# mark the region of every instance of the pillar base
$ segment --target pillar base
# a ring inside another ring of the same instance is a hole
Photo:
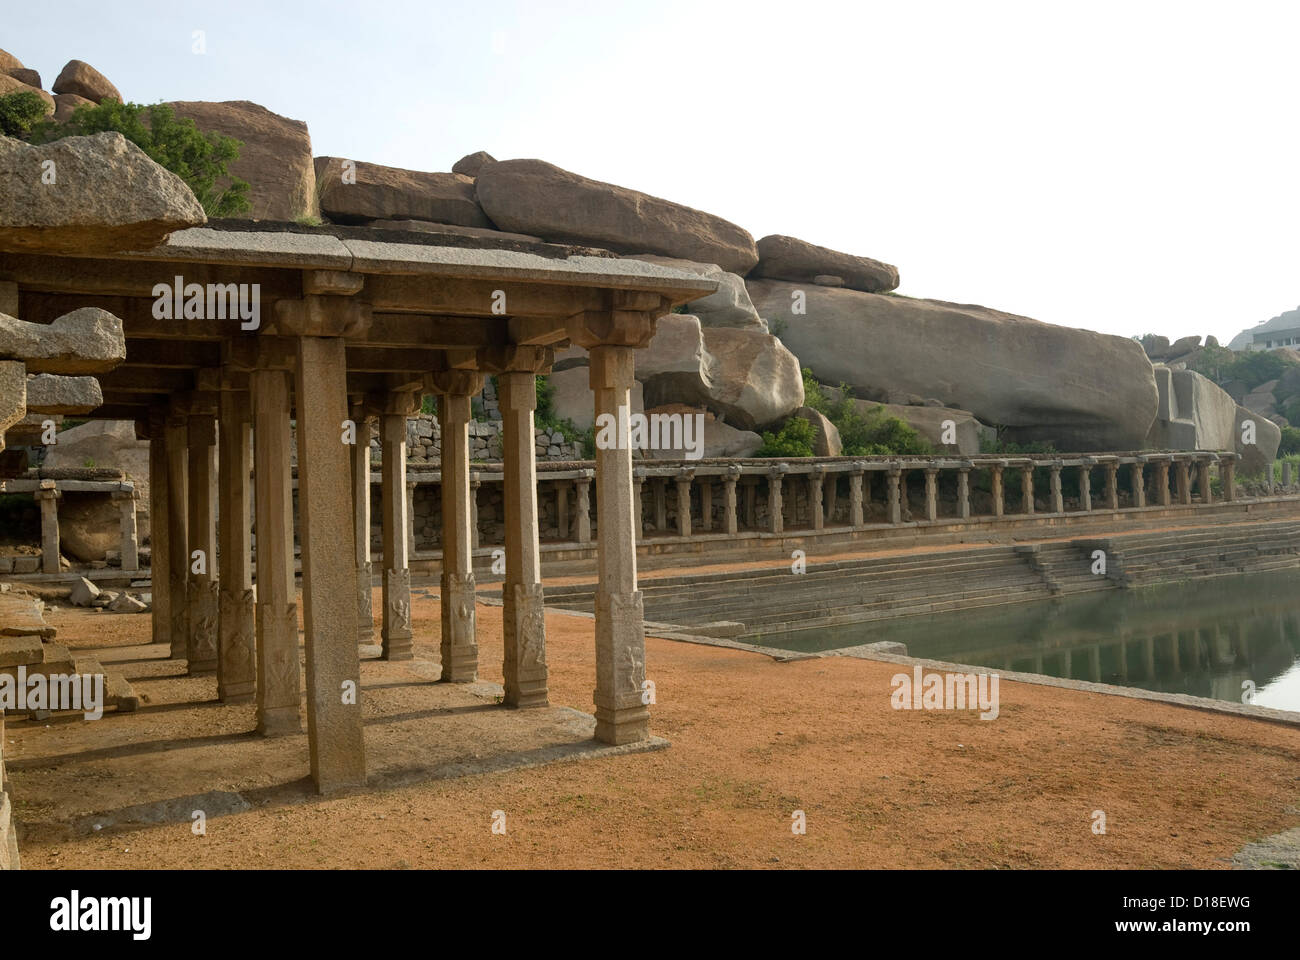
[[[598,594],[596,600],[596,619],[597,687],[593,695],[596,720],[596,740],[610,744],[624,744],[649,739],[649,710],[642,700],[645,677],[643,594],[638,590],[628,594]]]
[[[218,684],[218,698],[225,703],[247,702],[255,697],[256,687],[254,590],[246,589],[238,593],[222,590],[219,595],[219,601],[222,661]]]
[[[187,658],[189,675],[214,672],[217,668],[218,646],[219,582],[211,580],[190,582],[186,597],[189,608],[189,632]]]
[[[385,587],[384,592],[386,608],[382,637],[382,659],[392,661],[413,660],[412,638],[410,614],[410,570],[406,569],[385,571]]]
[[[373,644],[374,638],[372,578],[372,566],[369,562],[358,566],[357,575],[358,615],[358,644]]]
[[[476,585],[473,574],[458,575],[444,571],[441,578],[441,613],[442,635],[441,651],[442,667],[440,682],[468,683],[477,681],[478,654],[475,619]]]
[[[503,611],[503,628],[506,657],[505,667],[504,702],[506,706],[521,708],[548,705],[545,621],[542,584],[506,584],[508,602]]]

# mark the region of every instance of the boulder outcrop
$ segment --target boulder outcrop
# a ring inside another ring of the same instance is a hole
[[[179,177],[154,162],[119,133],[109,132],[89,136],[69,137],[36,146],[0,136],[0,182],[5,184],[0,210],[0,250],[88,254],[153,248],[174,231],[206,223],[206,216],[190,189]],[[55,183],[43,182],[42,171],[52,171]]]
[[[754,307],[742,277],[722,270],[717,264],[706,264],[653,254],[641,253],[631,258],[671,267],[702,276],[718,282],[718,290],[707,297],[686,304],[686,312],[699,318],[700,324],[705,327],[726,327],[749,328],[767,333],[767,326]]]
[[[539,236],[547,240],[600,247],[626,254],[646,252],[704,263],[716,263],[722,270],[743,275],[759,261],[752,236],[740,227],[714,215],[619,186],[586,178],[540,160],[523,159],[502,161],[481,167],[474,185],[479,203],[492,222],[503,230]]]
[[[24,359],[28,373],[84,374],[109,372],[125,360],[125,342],[122,321],[111,313],[96,307],[84,307],[61,316],[49,324],[29,323],[0,313],[0,359]]]
[[[1209,379],[1194,371],[1174,370],[1158,364],[1153,371],[1158,391],[1158,412],[1143,447],[1156,450],[1206,450],[1225,451],[1234,449],[1234,427],[1238,406],[1231,396]]]
[[[207,102],[203,101],[176,101],[169,104],[179,117],[192,119],[199,130],[229,136],[241,141],[239,157],[229,168],[231,174],[248,182],[251,209],[245,216],[254,219],[287,221],[318,215],[316,184],[310,137],[306,123],[279,115],[258,104],[248,101]]]
[[[895,290],[899,283],[899,273],[895,266],[865,257],[855,256],[808,243],[793,237],[778,235],[770,235],[760,239],[756,245],[760,259],[749,275],[756,278],[778,279],[799,283],[817,283],[819,277],[828,276],[839,277],[841,284],[826,283],[820,285],[839,286],[872,293]]]
[[[316,175],[321,184],[320,199],[322,213],[337,223],[356,224],[376,220],[420,220],[479,228],[492,228],[492,224],[475,198],[475,181],[470,177],[455,173],[420,172],[361,162],[347,168],[342,157],[315,157]]]
[[[86,98],[96,103],[100,103],[107,99],[114,99],[120,103],[125,102],[120,92],[103,74],[86,62],[74,59],[69,61],[60,72],[52,87],[53,92],[57,94],[75,94]]]
[[[860,397],[886,397],[891,391],[938,399],[947,405],[969,411],[982,422],[1004,427],[1003,436],[1014,442],[1048,441],[1064,451],[1136,449],[1141,445],[1155,417],[1158,396],[1150,363],[1135,340],[1052,325],[983,307],[760,279],[746,282],[757,310],[770,321],[783,319],[782,341],[822,382],[849,384]],[[801,302],[807,307],[804,313],[791,312]]]
[[[488,164],[497,163],[496,159],[484,151],[478,151],[463,157],[454,164],[452,168],[453,173],[475,178],[483,167]]]
[[[810,407],[802,406],[795,410],[793,416],[808,421],[814,428],[813,456],[824,457],[840,456],[843,450],[842,440],[838,429],[831,421],[818,411]]]

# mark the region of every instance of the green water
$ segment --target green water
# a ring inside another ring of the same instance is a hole
[[[902,641],[912,656],[1240,702],[1253,682],[1255,704],[1300,712],[1300,570],[1286,570],[1127,590],[1111,590],[1058,600],[1030,602],[972,611],[753,636],[748,642],[800,652],[823,651],[882,641]]]

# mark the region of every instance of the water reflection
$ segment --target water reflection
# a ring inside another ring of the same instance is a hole
[[[886,640],[904,642],[913,656],[1241,702],[1244,682],[1254,683],[1257,704],[1300,712],[1300,570],[1285,570],[1178,584],[1101,592],[1053,601],[1041,601],[951,614],[855,624],[747,638],[752,642],[796,651],[821,651]]]

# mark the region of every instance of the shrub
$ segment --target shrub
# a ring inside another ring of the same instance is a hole
[[[809,368],[802,368],[805,391],[805,405],[824,415],[839,431],[844,456],[862,456],[898,454],[926,454],[932,452],[931,445],[913,428],[900,418],[888,415],[883,406],[877,407],[864,414],[855,405],[851,388],[842,382],[829,398]]]
[[[562,418],[557,415],[554,406],[555,389],[546,376],[539,375],[536,380],[537,404],[535,414],[535,423],[538,428],[551,432],[559,432],[569,443],[582,443],[583,458],[592,459],[595,455],[595,435],[594,426],[581,431],[570,418]]]
[[[203,133],[189,118],[177,118],[172,108],[164,104],[150,106],[106,100],[97,106],[84,105],[76,109],[66,122],[56,125],[48,121],[34,128],[31,137],[34,142],[48,142],[70,136],[90,135],[112,131],[119,132],[157,163],[180,177],[190,188],[209,217],[227,217],[247,212],[251,207],[248,197],[249,183],[228,173],[228,166],[238,159],[241,141],[213,132]],[[219,188],[218,181],[226,181],[228,185]]]
[[[798,417],[789,417],[777,432],[765,431],[762,435],[763,443],[753,456],[760,457],[784,457],[797,458],[814,456],[812,445],[817,432],[810,422]]]
[[[1281,428],[1281,441],[1278,450],[1279,456],[1287,456],[1300,454],[1300,429],[1288,426]]]
[[[46,103],[34,92],[20,91],[0,97],[0,134],[11,137],[26,138],[31,130],[45,120]]]

